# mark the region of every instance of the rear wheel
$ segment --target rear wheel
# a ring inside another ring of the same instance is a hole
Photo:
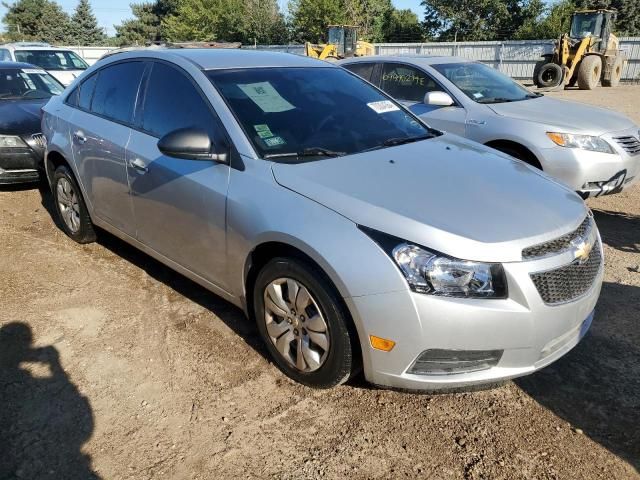
[[[597,86],[602,74],[602,59],[596,55],[590,55],[583,58],[578,68],[578,85],[581,90],[591,90]]]
[[[615,59],[612,65],[609,79],[603,79],[602,84],[606,87],[615,87],[619,84],[621,79],[624,62],[623,58],[619,54]]]
[[[58,213],[64,232],[75,241],[82,244],[92,242],[96,240],[96,236],[94,228],[80,190],[74,177],[68,167],[62,165],[55,170],[51,184],[55,207]]]
[[[254,312],[259,331],[275,363],[281,371],[297,382],[316,388],[327,388],[346,382],[354,371],[353,339],[348,327],[348,319],[334,287],[317,268],[305,261],[285,257],[273,259],[263,267],[256,279],[253,298]]]
[[[548,63],[540,67],[537,74],[536,79],[536,84],[540,87],[548,88],[557,86],[562,83],[564,74],[561,66],[554,63]]]

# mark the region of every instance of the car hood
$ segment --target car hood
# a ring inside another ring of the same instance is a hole
[[[560,100],[544,96],[528,100],[486,105],[493,111],[499,115],[511,118],[539,123],[558,128],[570,133],[582,133],[596,135],[628,129],[634,127],[633,122],[625,116],[611,110],[569,101]]]
[[[298,164],[272,164],[274,178],[279,184],[329,208],[358,224],[408,240],[449,255],[470,260],[502,262],[520,261],[523,248],[563,235],[578,226],[586,214],[586,206],[577,195],[526,164],[488,148],[450,134],[415,143],[353,155]]]
[[[48,99],[10,100],[0,100],[0,134],[9,135],[30,135],[41,131],[40,122],[41,118],[40,114],[40,110],[43,105],[47,103]]]

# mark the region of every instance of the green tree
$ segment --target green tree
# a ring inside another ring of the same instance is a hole
[[[385,17],[382,31],[385,42],[418,42],[423,40],[423,30],[415,13],[408,9],[398,10],[394,9],[391,14]]]
[[[116,32],[116,43],[123,46],[141,44],[163,40],[162,24],[162,20],[176,12],[178,0],[157,0],[157,1],[129,5],[135,18],[123,21],[121,25],[115,26]]]
[[[334,24],[343,24],[347,22],[342,0],[291,0],[288,7],[293,38],[297,41],[302,42],[307,41],[321,43],[327,41],[327,26]]]
[[[59,4],[50,0],[19,0],[12,4],[3,3],[7,11],[3,19],[7,31],[6,36],[11,40],[26,40],[41,41],[59,44],[66,44],[70,39],[70,23],[68,15],[64,12]]]
[[[70,30],[72,37],[72,43],[79,45],[95,45],[103,43],[105,39],[105,35],[103,31],[98,25],[97,19],[93,13],[89,0],[80,0],[71,19],[70,26]]]
[[[516,33],[515,39],[553,39],[557,38],[563,33],[569,33],[571,15],[576,8],[572,0],[562,0],[546,8],[542,16],[538,18],[526,21]]]
[[[179,0],[175,14],[165,17],[162,22],[163,32],[167,40],[176,41],[238,41],[244,43],[258,43],[263,44],[284,42],[288,39],[286,23],[283,16],[280,12],[276,0]]]
[[[516,31],[525,23],[540,16],[544,9],[544,5],[541,0],[422,0],[422,4],[425,8],[425,16],[424,27],[428,37],[443,40],[471,41],[505,39],[512,38]]]

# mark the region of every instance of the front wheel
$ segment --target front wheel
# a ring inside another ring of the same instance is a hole
[[[539,68],[535,78],[535,82],[539,87],[548,88],[557,86],[561,84],[564,78],[564,74],[563,70],[561,66],[554,63],[547,63]]]
[[[349,321],[335,288],[317,268],[306,261],[285,257],[273,259],[264,266],[257,276],[253,298],[254,312],[260,334],[278,368],[293,380],[308,386],[318,388],[329,388],[347,381],[355,369],[354,349],[352,344],[355,335],[349,332]]]

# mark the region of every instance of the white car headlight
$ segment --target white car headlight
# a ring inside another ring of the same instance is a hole
[[[418,246],[407,243],[402,243],[393,249],[392,257],[405,276],[411,288],[416,292],[455,297],[500,298],[506,298],[506,284],[503,267],[499,264],[474,262],[456,259],[436,254]]]
[[[0,135],[0,148],[24,147],[27,146],[21,138],[17,136]]]
[[[569,148],[576,148],[590,151],[594,151],[603,153],[614,154],[615,152],[609,143],[597,136],[554,132],[547,132],[547,136],[557,145]]]

